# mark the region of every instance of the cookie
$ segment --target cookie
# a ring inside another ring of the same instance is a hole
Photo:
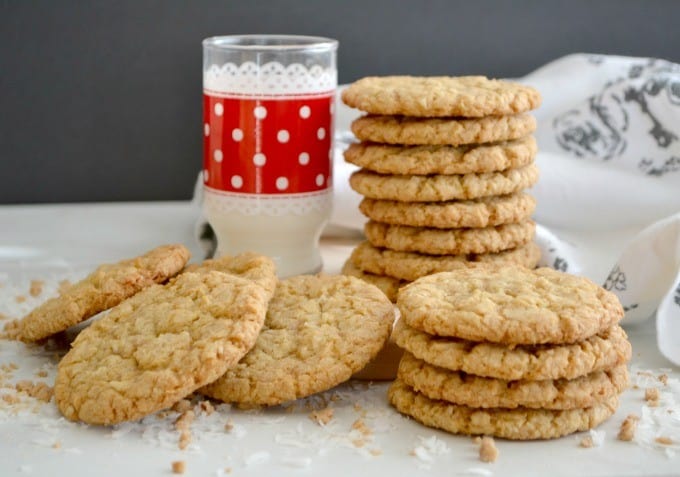
[[[630,359],[632,351],[631,346],[623,329],[617,325],[606,330],[581,342],[564,345],[507,346],[485,342],[474,342],[451,338],[443,338],[427,334],[405,324],[404,320],[398,320],[392,336],[397,344],[418,358],[438,367],[480,376],[508,380],[518,380],[573,379],[590,373],[610,369],[625,363]]]
[[[59,364],[54,390],[56,403],[66,418],[90,423],[107,425],[139,418],[170,406],[202,386],[215,380],[244,356],[255,343],[265,318],[268,295],[265,289],[252,281],[217,271],[207,271],[203,273],[184,273],[167,285],[154,285],[120,304],[79,334],[69,351]]]
[[[364,142],[351,144],[344,153],[345,160],[365,169],[384,174],[415,175],[438,174],[459,174],[493,172],[522,167],[532,163],[537,151],[536,143],[534,137],[525,137],[515,141],[473,146],[397,146]]]
[[[441,229],[384,224],[379,222],[370,221],[365,224],[364,231],[367,239],[374,247],[385,247],[396,251],[413,252],[435,255],[448,254],[452,255],[496,253],[524,245],[532,241],[535,231],[535,223],[529,220],[524,222],[476,229]]]
[[[478,435],[487,435],[516,440],[549,439],[556,438],[569,434],[594,428],[614,414],[619,404],[616,396],[588,408],[563,410],[529,409],[520,407],[513,409],[494,408],[482,409],[452,404],[445,401],[433,400],[415,391],[399,380],[395,380],[388,391],[389,401],[398,411],[412,417],[424,425],[457,434]]]
[[[58,296],[47,301],[35,309],[21,320],[19,338],[27,342],[38,341],[66,329],[118,304],[153,284],[164,282],[181,271],[190,257],[190,253],[183,245],[165,245],[154,249],[141,256],[113,264],[102,265],[81,281],[70,286]]]
[[[356,171],[350,176],[350,185],[353,190],[368,198],[412,202],[429,202],[472,199],[491,196],[511,194],[530,187],[537,182],[539,175],[538,168],[533,164],[516,169],[509,169],[505,171],[476,174],[472,173],[460,175],[390,175],[380,174],[364,169]]]
[[[472,119],[458,118],[439,119],[435,118],[420,118],[404,116],[365,115],[353,121],[351,125],[351,129],[355,136],[362,141],[396,145],[423,145],[458,146],[472,144],[476,145],[494,142],[513,140],[526,137],[536,130],[536,119],[529,114],[519,114],[506,116],[490,116]]]
[[[497,253],[485,254],[450,255],[432,255],[408,252],[400,252],[388,249],[375,247],[365,240],[353,250],[349,260],[361,271],[376,275],[381,275],[408,281],[413,281],[424,276],[445,271],[449,271],[468,266],[472,263],[484,263],[515,264],[530,268],[535,268],[541,256],[540,248],[533,242],[512,249]]]
[[[382,348],[389,337],[394,319],[394,307],[381,291],[357,278],[346,276],[299,276],[280,281],[270,303],[264,327],[253,349],[237,364],[216,381],[200,390],[203,394],[222,401],[253,405],[274,405],[324,391],[349,379],[353,374],[366,366]]]
[[[342,100],[346,105],[374,114],[415,116],[420,117],[479,117],[495,115],[507,115],[525,112],[537,108],[541,102],[540,94],[534,88],[507,81],[491,79],[481,76],[444,77],[385,76],[383,77],[365,77],[353,83],[342,92]]]
[[[403,286],[409,283],[408,281],[401,280],[388,276],[384,276],[377,274],[369,273],[362,270],[349,260],[347,260],[343,266],[341,272],[341,274],[355,277],[375,286],[383,292],[392,303],[396,302],[398,290]]]
[[[237,276],[250,280],[263,287],[271,298],[278,281],[276,274],[275,264],[271,258],[251,252],[246,252],[233,256],[223,256],[216,259],[212,259],[206,260],[199,264],[193,264],[185,268],[185,272],[202,273],[210,271],[218,271],[231,274]]]
[[[432,399],[478,408],[500,408],[513,409],[519,407],[538,409],[573,409],[590,407],[619,395],[628,384],[628,372],[625,364],[608,370],[598,371],[574,379],[518,380],[511,381],[477,376],[461,372],[448,370],[434,366],[416,358],[412,354],[405,352],[399,365],[398,378],[414,390]]]
[[[617,297],[588,279],[545,268],[534,270],[513,266],[490,266],[486,265],[431,275],[420,279],[402,288],[399,293],[398,304],[402,318],[410,326],[433,335],[450,336],[472,341],[484,341],[508,344],[576,343],[602,332],[619,322],[623,315],[623,309]]]
[[[522,193],[509,194],[511,195],[485,197],[473,200],[437,202],[405,202],[390,200],[381,200],[364,198],[359,206],[360,211],[367,217],[375,221],[389,224],[439,228],[480,228],[504,224],[521,222],[529,219],[535,210],[536,202],[532,196]]]

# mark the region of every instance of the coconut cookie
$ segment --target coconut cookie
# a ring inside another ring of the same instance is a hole
[[[58,296],[48,300],[26,316],[18,323],[20,340],[28,342],[37,341],[58,333],[118,304],[142,290],[155,284],[164,282],[181,271],[191,256],[189,252],[183,245],[165,245],[154,249],[141,256],[113,264],[102,265],[81,281],[70,286]]]
[[[154,285],[117,306],[108,314],[80,333],[59,365],[54,389],[56,404],[67,419],[106,425],[137,419],[173,404],[202,386],[215,380],[244,356],[254,344],[265,318],[268,298],[267,290],[251,281],[218,271],[207,271],[203,273],[184,273],[167,286]]]
[[[523,380],[572,379],[595,372],[611,369],[628,362],[632,353],[632,348],[623,329],[617,325],[606,330],[579,343],[563,345],[508,346],[485,342],[474,342],[451,338],[443,338],[427,334],[405,324],[404,320],[398,320],[392,336],[397,345],[413,354],[417,358],[438,367],[480,376],[508,380]]]
[[[536,119],[528,113],[508,116],[491,116],[480,118],[448,118],[444,119],[401,116],[367,115],[356,119],[351,125],[352,131],[359,140],[364,141],[394,145],[431,145],[454,146],[491,143],[492,142],[507,141],[523,138],[534,132],[536,128]]]
[[[359,206],[360,211],[366,216],[374,221],[398,225],[404,225],[420,227],[449,228],[480,228],[504,224],[521,222],[529,219],[535,210],[536,202],[532,196],[522,193],[516,193],[509,195],[487,197],[473,200],[437,202],[404,202],[389,200],[363,199]]]
[[[401,115],[423,117],[480,117],[494,115],[508,115],[525,112],[537,108],[541,102],[540,94],[534,88],[506,81],[490,79],[483,76],[439,77],[386,76],[361,78],[342,92],[342,99],[345,104],[369,113],[387,115]]]
[[[364,169],[356,171],[350,176],[350,185],[353,190],[367,198],[410,202],[430,202],[472,199],[497,195],[502,195],[515,193],[532,186],[537,182],[539,175],[538,168],[533,164],[519,168],[499,172],[481,173],[472,173],[460,175],[383,175]]]
[[[353,250],[349,260],[360,270],[371,274],[392,277],[410,282],[427,275],[447,271],[451,271],[477,263],[504,264],[514,264],[529,268],[535,268],[541,256],[540,248],[533,242],[503,252],[484,254],[450,255],[433,255],[410,252],[403,252],[382,248],[374,247],[369,241],[363,241]]]
[[[518,380],[511,381],[477,376],[436,367],[416,358],[411,353],[405,352],[398,368],[398,378],[416,391],[432,399],[479,408],[505,408],[510,409],[518,407],[552,409],[564,409],[587,408],[619,395],[628,384],[628,372],[625,364],[608,370],[594,372],[574,379]]]
[[[201,390],[205,395],[224,401],[253,405],[275,405],[326,390],[347,380],[371,361],[383,347],[389,336],[394,318],[394,307],[381,291],[357,278],[346,276],[298,276],[280,282],[269,305],[265,325],[254,347],[236,366],[232,367],[219,379]]]
[[[400,412],[410,416],[427,426],[442,429],[455,434],[487,435],[516,440],[549,439],[556,438],[576,432],[592,429],[613,415],[618,405],[618,400],[616,396],[588,408],[563,410],[529,409],[521,407],[513,409],[494,408],[482,409],[452,404],[445,401],[431,399],[417,392],[399,380],[395,380],[388,392],[389,402]]]
[[[535,231],[535,223],[531,220],[523,222],[476,229],[442,229],[393,225],[370,221],[365,224],[364,232],[368,241],[376,247],[385,247],[395,251],[416,252],[435,255],[440,254],[448,254],[452,255],[496,253],[524,245],[532,241]]]
[[[351,260],[347,260],[343,266],[341,272],[344,275],[352,276],[360,279],[379,288],[387,297],[392,303],[396,302],[398,291],[401,287],[411,282],[402,280],[388,276],[367,272],[358,267],[351,261]]]
[[[537,151],[535,139],[530,136],[513,141],[482,145],[455,146],[397,146],[365,142],[351,144],[344,153],[345,160],[362,168],[385,174],[415,175],[436,174],[459,174],[493,172],[522,167],[532,163]]]
[[[615,295],[587,279],[545,268],[534,270],[510,266],[476,267],[441,273],[422,278],[400,290],[398,304],[406,324],[433,335],[455,337],[467,340],[510,344],[575,343],[600,333],[619,322],[623,315],[623,308]]]

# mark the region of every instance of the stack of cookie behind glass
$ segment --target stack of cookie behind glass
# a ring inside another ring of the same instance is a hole
[[[366,240],[355,249],[343,269],[343,273],[360,277],[382,289],[391,300],[395,302],[398,288],[422,276],[437,272],[453,270],[472,262],[512,263],[534,268],[540,257],[540,251],[533,241],[535,225],[530,217],[535,207],[535,199],[522,191],[537,182],[539,172],[533,163],[537,148],[532,134],[536,126],[535,119],[527,112],[540,105],[540,94],[532,88],[513,83],[476,77],[370,77],[359,80],[343,92],[342,99],[348,105],[369,113],[353,122],[352,131],[362,142],[351,145],[345,152],[345,160],[361,167],[350,179],[350,186],[364,197],[359,210],[371,220],[365,225]]]
[[[534,270],[513,266],[480,265],[424,277],[400,290],[397,304],[402,315],[393,333],[396,343],[406,350],[398,368],[398,376],[389,391],[390,402],[401,412],[427,425],[455,433],[491,435],[509,439],[547,439],[593,428],[613,414],[618,406],[618,396],[628,383],[626,364],[631,355],[631,346],[618,322],[624,314],[617,297],[587,279],[544,268]]]

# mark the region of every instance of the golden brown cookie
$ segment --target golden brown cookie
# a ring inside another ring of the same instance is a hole
[[[363,271],[354,264],[351,260],[347,260],[344,264],[341,271],[341,274],[355,277],[375,286],[381,290],[388,298],[392,303],[396,302],[398,290],[403,286],[409,283],[408,281],[401,280],[388,276],[384,276]]]
[[[510,195],[486,197],[472,200],[437,202],[405,202],[364,198],[360,204],[359,209],[366,216],[374,221],[391,224],[421,227],[447,228],[480,228],[504,224],[521,222],[529,219],[535,210],[536,202],[532,196],[522,193],[515,193]]]
[[[617,325],[585,340],[574,344],[560,345],[508,346],[485,342],[476,342],[433,336],[406,325],[404,320],[398,320],[392,336],[396,343],[416,357],[436,366],[479,376],[508,380],[518,380],[573,379],[590,373],[610,369],[625,363],[630,359],[632,351],[631,345],[623,329]]]
[[[368,198],[412,202],[430,202],[472,199],[491,196],[511,194],[530,187],[537,182],[539,175],[538,168],[532,164],[518,169],[509,169],[505,171],[476,174],[472,173],[461,175],[385,175],[362,169],[354,172],[350,177],[350,185],[353,190]]]
[[[481,76],[441,77],[386,76],[382,77],[365,77],[351,84],[342,94],[342,99],[345,104],[369,113],[378,114],[414,116],[421,117],[479,117],[495,115],[507,115],[525,112],[537,108],[541,102],[540,94],[534,88],[507,81],[491,79]]]
[[[64,330],[116,305],[151,285],[164,282],[181,271],[190,257],[189,251],[183,245],[165,245],[154,249],[141,256],[113,264],[102,265],[84,279],[66,289],[58,296],[43,303],[21,320],[19,338],[27,342],[37,341]]]
[[[461,146],[397,146],[364,142],[351,144],[344,153],[345,160],[365,169],[384,174],[416,175],[437,174],[459,174],[493,172],[522,167],[533,162],[537,149],[534,137],[525,137],[515,141],[496,143],[485,145]]]
[[[503,252],[486,254],[448,255],[432,255],[409,252],[400,252],[388,249],[375,247],[367,241],[363,241],[353,250],[349,260],[354,264],[357,269],[371,274],[392,277],[410,282],[427,275],[445,271],[449,271],[468,266],[472,263],[484,263],[515,264],[529,268],[535,268],[541,256],[540,248],[533,242]]]
[[[576,343],[602,332],[619,322],[623,315],[623,309],[617,297],[588,279],[545,268],[534,270],[513,266],[496,266],[486,265],[435,274],[420,279],[402,288],[399,293],[398,304],[402,318],[410,326],[433,335],[450,336],[472,341],[512,344]]]
[[[399,412],[412,417],[424,425],[457,434],[478,435],[487,435],[516,440],[549,439],[560,437],[569,434],[594,428],[614,414],[618,405],[618,397],[613,397],[590,408],[563,410],[529,409],[525,408],[506,409],[500,408],[481,409],[452,404],[445,401],[433,400],[415,391],[397,378],[388,390],[389,401]]]
[[[60,410],[68,419],[106,425],[136,419],[169,406],[206,384],[212,382],[240,360],[254,344],[264,321],[268,297],[266,290],[252,281],[217,271],[199,273],[184,273],[167,285],[154,285],[120,304],[79,334],[68,353],[59,364],[55,387],[55,400]]]
[[[393,225],[370,221],[365,224],[364,231],[367,239],[374,247],[385,247],[396,251],[413,252],[435,255],[454,255],[495,253],[525,245],[533,240],[535,229],[535,223],[529,220],[520,223],[498,225],[500,226],[472,229],[442,229]]]
[[[253,349],[235,366],[231,368],[215,382],[202,389],[202,393],[219,400],[252,405],[275,405],[326,390],[347,380],[371,361],[383,347],[389,336],[394,318],[394,307],[381,291],[359,279],[347,276],[298,276],[280,282],[270,303],[264,327]]]
[[[479,408],[500,408],[513,409],[519,407],[538,409],[573,409],[590,407],[619,395],[628,384],[628,372],[625,364],[608,370],[598,371],[572,379],[520,380],[511,381],[477,376],[457,371],[448,370],[434,366],[416,358],[412,354],[405,352],[399,365],[398,378],[414,390],[434,400],[442,400],[455,404]]]
[[[218,271],[231,274],[237,276],[253,281],[264,288],[271,297],[278,281],[276,274],[275,264],[271,258],[251,252],[245,252],[232,256],[224,256],[214,259],[206,260],[199,264],[193,264],[185,268],[185,272],[201,273],[209,271]]]

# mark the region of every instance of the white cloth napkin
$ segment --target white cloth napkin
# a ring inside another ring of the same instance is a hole
[[[543,252],[542,265],[589,277],[618,295],[626,311],[623,326],[645,322],[644,326],[654,325],[649,319],[655,315],[659,349],[673,364],[680,365],[680,65],[657,59],[575,54],[559,59],[516,81],[537,87],[543,97],[542,106],[534,113],[539,123],[536,135],[539,147],[537,160],[542,176],[532,191],[538,202],[535,218],[539,223],[536,240]],[[358,211],[360,196],[349,188],[348,177],[357,168],[342,161],[342,151],[353,138],[348,125],[360,114],[337,101],[334,177],[334,211],[325,235],[358,234],[366,220]]]

